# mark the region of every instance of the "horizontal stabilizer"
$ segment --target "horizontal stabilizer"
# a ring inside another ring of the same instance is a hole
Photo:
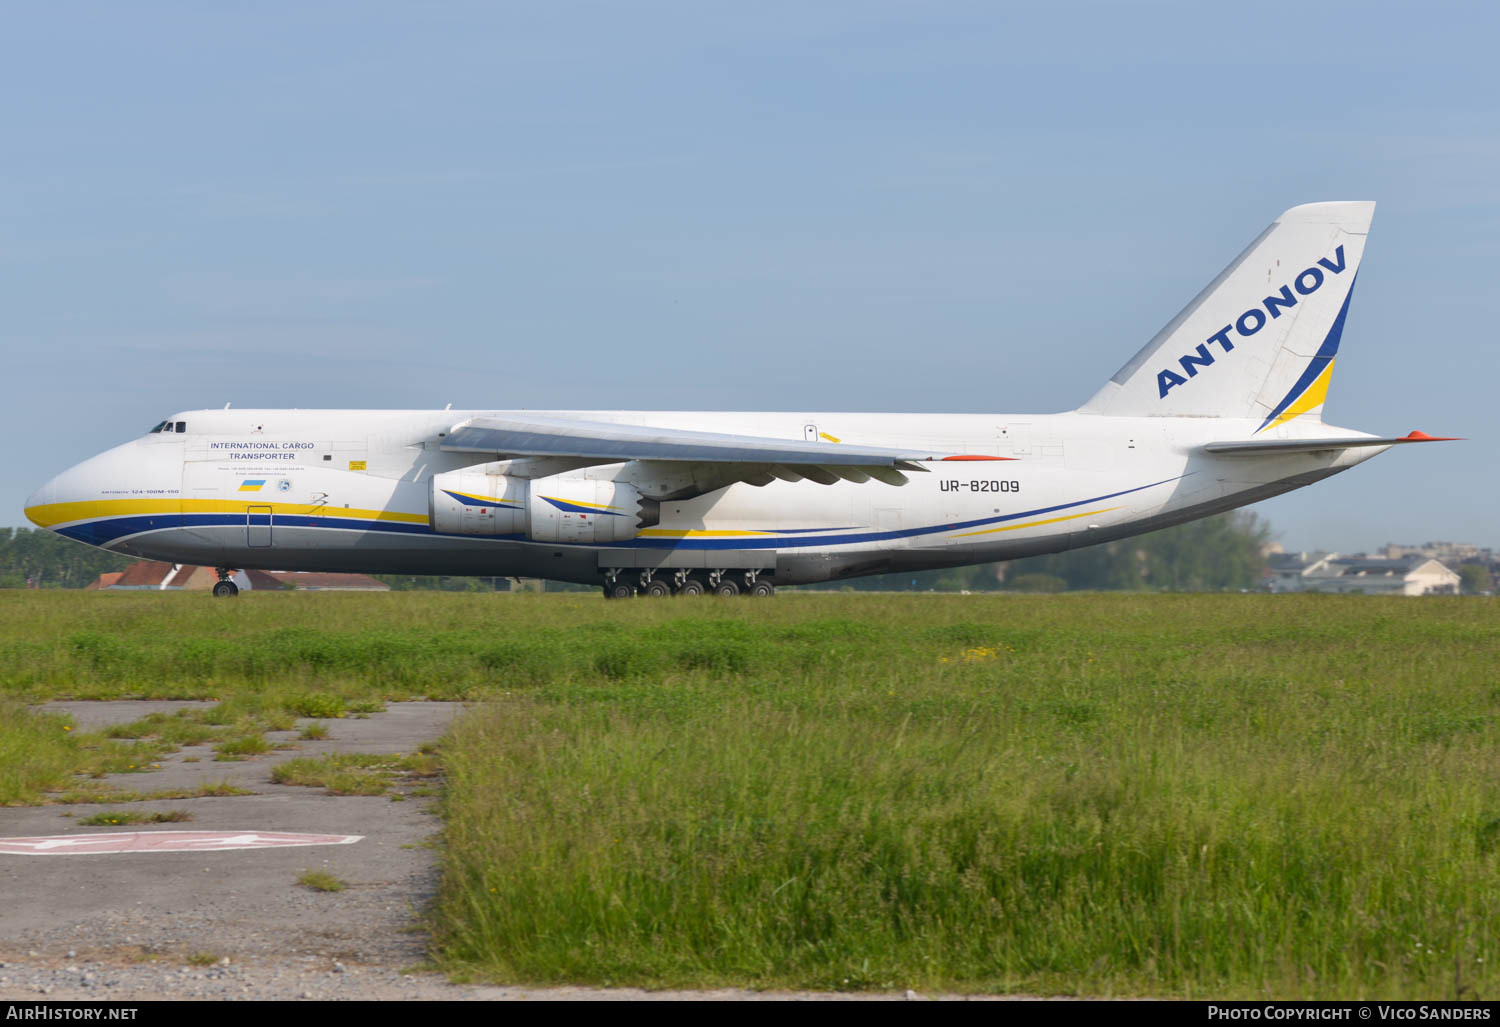
[[[1435,437],[1419,431],[1413,431],[1404,437],[1382,437],[1360,436],[1335,438],[1229,441],[1209,443],[1202,448],[1207,452],[1222,455],[1262,455],[1288,453],[1326,451],[1366,447],[1382,447],[1406,443],[1446,441],[1458,441],[1453,437]]]

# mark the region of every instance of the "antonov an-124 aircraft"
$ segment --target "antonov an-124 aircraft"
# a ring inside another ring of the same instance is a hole
[[[197,410],[175,413],[142,436],[66,470],[29,497],[26,514],[34,523],[91,545],[147,559],[218,567],[217,596],[234,596],[233,570],[245,568],[535,577],[598,584],[607,596],[773,593],[775,586],[1005,560],[1123,538],[1263,500],[1338,473],[1398,444],[1436,440],[1420,432],[1386,438],[1326,425],[1321,418],[1375,204],[1329,201],[1295,207],[1281,215],[1080,408],[1052,415],[563,411]]]

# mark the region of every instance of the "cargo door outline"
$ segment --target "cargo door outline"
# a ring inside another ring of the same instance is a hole
[[[246,507],[246,544],[248,548],[268,548],[272,546],[273,518],[272,507],[268,505],[255,505]]]

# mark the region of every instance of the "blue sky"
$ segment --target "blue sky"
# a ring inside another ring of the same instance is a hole
[[[9,395],[0,416],[9,439],[0,523],[21,523],[25,495],[61,468],[140,432],[173,410],[202,406],[635,408],[1050,412],[1078,406],[1283,208],[1321,199],[1380,201],[1324,416],[1359,430],[1465,435],[1474,441],[1394,451],[1331,481],[1257,506],[1288,547],[1353,549],[1442,538],[1500,546],[1492,453],[1500,352],[1493,338],[1500,264],[1500,8],[1483,4],[919,3],[140,3],[28,5],[8,11],[0,58],[0,338]]]

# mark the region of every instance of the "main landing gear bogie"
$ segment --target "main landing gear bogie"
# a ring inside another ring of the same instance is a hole
[[[668,571],[668,576],[658,577],[654,571],[643,572],[638,578],[633,572],[616,571],[606,575],[602,590],[606,599],[623,599],[641,595],[654,598],[673,596],[695,597],[711,593],[718,596],[730,597],[744,595],[767,597],[775,594],[774,584],[757,571],[739,572],[717,570],[708,572]]]

